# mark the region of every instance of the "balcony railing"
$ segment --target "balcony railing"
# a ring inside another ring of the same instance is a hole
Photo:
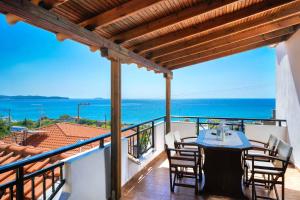
[[[127,136],[128,140],[128,154],[134,157],[134,158],[138,158],[155,146],[154,133],[155,124],[161,122],[165,121],[165,117],[160,117],[153,120],[148,121],[135,125],[130,129],[136,133],[129,135],[131,136]]]
[[[14,199],[14,192],[17,200],[24,199],[24,185],[31,181],[31,189],[32,199],[35,199],[35,178],[42,176],[43,187],[43,191],[42,195],[43,199],[47,198],[46,193],[47,189],[46,184],[46,179],[51,177],[51,193],[48,198],[48,199],[52,199],[64,184],[65,182],[62,169],[64,164],[63,162],[59,162],[48,167],[34,172],[29,174],[25,174],[24,171],[25,166],[63,153],[95,142],[99,142],[99,147],[103,149],[105,139],[111,138],[111,133],[107,133],[93,138],[78,142],[78,143],[59,148],[48,152],[37,155],[32,156],[0,167],[0,174],[13,170],[15,171],[16,175],[16,180],[0,185],[0,191],[2,191],[2,194],[9,195],[9,199]],[[136,158],[138,158],[150,149],[154,147],[154,127],[155,123],[159,122],[163,122],[165,117],[161,117],[156,119],[145,122],[124,128],[121,132],[125,132],[132,129],[135,133],[127,137],[129,141],[128,148],[128,153]],[[59,180],[54,174],[55,169],[59,169]],[[8,190],[8,192],[4,191]]]
[[[220,117],[210,117],[190,116],[171,116],[171,118],[180,121],[192,122],[196,123],[197,126],[196,131],[197,129],[197,134],[198,136],[200,130],[206,128],[203,126],[207,126],[207,128],[218,125],[221,121],[225,121],[226,125],[231,126],[229,127],[233,130],[238,130],[244,132],[245,132],[245,125],[248,124],[270,124],[274,125],[281,126],[284,124],[286,124],[286,120],[278,119],[271,119],[251,118],[240,118]]]
[[[99,148],[104,148],[104,141],[112,136],[110,132],[93,138],[78,142],[78,143],[59,148],[48,152],[26,158],[0,167],[0,174],[13,170],[16,174],[16,180],[0,185],[0,190],[2,194],[9,195],[10,199],[16,198],[17,200],[24,199],[24,185],[31,183],[31,189],[32,199],[35,199],[35,182],[38,177],[42,177],[43,186],[42,199],[52,199],[63,186],[66,180],[64,179],[63,172],[63,167],[65,163],[61,161],[46,168],[27,174],[25,172],[26,165],[40,161],[63,153],[95,142],[99,142]],[[165,117],[160,117],[155,119],[131,126],[122,129],[122,133],[131,129],[134,133],[126,137],[128,140],[128,154],[138,159],[145,153],[155,146],[155,125],[165,121]],[[223,118],[207,117],[185,116],[171,116],[172,121],[178,121],[193,122],[196,126],[194,134],[199,134],[200,129],[205,127],[217,125],[220,120],[224,120],[233,129],[244,131],[245,129],[245,124],[256,124],[271,123],[280,126],[287,120],[269,119],[239,118]],[[46,188],[46,179],[51,179],[51,187]],[[59,176],[55,176],[55,171],[58,171]],[[51,188],[50,193],[47,191]]]

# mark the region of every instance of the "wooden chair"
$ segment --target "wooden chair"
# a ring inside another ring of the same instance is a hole
[[[174,191],[175,186],[188,187],[195,188],[195,194],[198,194],[199,182],[198,173],[198,169],[200,172],[199,163],[199,155],[200,155],[199,151],[175,148],[175,139],[173,133],[168,133],[170,134],[165,135],[165,142],[167,155],[169,163],[170,188],[171,192],[175,192]],[[195,180],[194,184],[191,184],[183,183],[183,178],[190,178]],[[183,153],[187,154],[188,153],[190,155],[184,156],[183,157]],[[177,142],[177,145],[182,145],[181,143],[179,144]]]
[[[253,146],[253,150],[248,151],[248,154],[263,154],[274,155],[275,151],[275,149],[279,140],[277,137],[271,134],[268,139],[267,143],[261,141],[253,140],[249,140]]]
[[[177,148],[192,151],[190,152],[178,152],[183,156],[193,156],[193,152],[195,151],[199,159],[198,158],[199,164],[199,173],[200,171],[199,177],[199,181],[202,181],[202,175],[201,173],[204,160],[204,153],[202,148],[199,148],[199,145],[196,144],[197,136],[185,137],[181,137],[179,131],[174,131],[173,133],[175,141],[175,147]],[[202,154],[198,155],[199,151]]]
[[[284,176],[289,163],[290,157],[292,153],[292,147],[288,144],[280,140],[277,146],[277,150],[276,155],[251,154],[247,155],[252,159],[246,161],[246,168],[250,171],[251,175],[250,179],[252,186],[252,199],[262,198],[263,199],[272,199],[272,198],[256,195],[256,186],[263,186],[270,190],[270,191],[274,189],[276,195],[276,199],[280,199],[279,198],[278,192],[275,185],[280,184],[282,188],[281,192],[281,199],[284,200],[284,191],[285,181]],[[259,161],[260,158],[269,160],[269,162],[263,161]]]
[[[248,169],[246,165],[246,161],[252,159],[251,155],[255,154],[256,155],[267,155],[272,156],[276,154],[276,150],[277,144],[279,140],[278,138],[271,134],[267,142],[267,143],[255,140],[249,140],[253,146],[253,148],[252,150],[248,150],[243,153],[243,165],[245,170],[244,171],[244,184],[249,187],[250,181],[248,177],[249,177],[249,173]],[[266,158],[258,157],[256,157],[257,161],[261,161],[270,162],[270,159]]]

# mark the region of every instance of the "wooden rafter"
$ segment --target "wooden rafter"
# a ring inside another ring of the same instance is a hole
[[[288,2],[292,2],[296,0],[266,0],[259,3],[257,3],[246,8],[240,10],[233,13],[229,13],[225,15],[207,21],[198,25],[187,28],[180,31],[172,32],[162,36],[132,47],[130,49],[140,53],[154,49],[158,48],[161,46],[167,45],[183,39],[217,27],[235,22],[239,21],[244,18],[262,13],[283,5],[287,4]]]
[[[201,63],[212,60],[227,56],[239,53],[246,51],[251,50],[265,46],[275,44],[286,40],[289,36],[288,34],[287,36],[283,36],[278,38],[271,39],[266,41],[259,42],[257,43],[244,46],[233,49],[230,49],[225,52],[220,52],[216,54],[207,56],[208,57],[203,57],[199,58],[199,59],[184,63],[168,67],[168,69],[173,70],[185,67],[192,65]]]
[[[87,29],[92,30],[96,28],[100,28],[109,24],[116,22],[116,21],[129,16],[134,13],[153,5],[154,4],[160,2],[160,0],[132,0],[111,9],[91,18],[84,21],[79,24],[83,27],[89,28]]]
[[[272,32],[279,30],[285,29],[288,27],[299,24],[300,22],[300,16],[295,16],[284,20],[282,20],[278,22],[274,22],[267,25],[262,25],[261,27],[257,27],[251,28],[242,32],[228,35],[224,37],[220,38],[217,39],[212,42],[206,42],[201,44],[197,46],[195,46],[166,55],[160,58],[155,60],[157,62],[161,64],[162,64],[175,60],[188,57],[188,56],[198,54],[202,52],[205,52],[211,49],[230,44],[228,43],[243,41],[246,39],[254,37],[260,35],[266,35],[273,34]]]
[[[198,60],[199,58],[206,57],[226,51],[229,49],[233,49],[251,44],[255,44],[255,43],[267,41],[271,39],[278,38],[282,36],[293,34],[296,30],[296,28],[294,27],[290,27],[288,28],[282,29],[280,30],[265,34],[252,37],[253,38],[247,38],[243,40],[239,41],[234,41],[230,42],[226,45],[221,46],[210,49],[196,54],[186,56],[186,57],[181,58],[165,63],[166,66],[172,66],[185,63],[190,62],[194,60]]]
[[[112,37],[112,40],[116,41],[119,43],[123,43],[150,33],[166,27],[169,26],[177,24],[185,20],[187,20],[195,17],[199,15],[202,15],[215,9],[220,8],[234,2],[239,1],[237,0],[225,0],[223,1],[214,1],[210,3],[209,3],[205,1],[200,2],[199,4],[195,6],[189,7],[183,10],[181,10],[165,17],[141,25],[137,27],[124,32],[119,34]]]
[[[10,13],[15,15],[23,19],[27,22],[33,25],[40,27],[44,29],[55,33],[59,33],[69,35],[71,39],[90,46],[95,46],[101,48],[108,48],[110,52],[116,54],[121,59],[128,59],[132,60],[132,62],[159,72],[166,73],[171,73],[170,71],[145,58],[130,51],[97,34],[85,29],[74,23],[64,18],[59,16],[54,13],[39,7],[33,4],[26,0],[22,1],[0,0],[0,12],[5,13],[5,14]]]
[[[284,26],[289,26],[297,24],[299,20],[300,2],[297,3],[287,7],[279,13],[275,13],[265,17],[242,23],[238,26],[230,27],[216,31],[204,36],[194,38],[190,40],[178,43],[174,45],[170,45],[153,51],[151,51],[152,58],[159,62],[162,58],[166,58],[165,60],[171,59],[178,56],[180,57],[183,54],[191,53],[190,50],[194,48],[196,52],[207,48],[210,42],[214,46],[215,42],[219,45],[225,44],[228,39],[227,37],[234,37],[235,40],[240,40],[246,37],[251,37],[254,35],[270,32],[277,29],[284,28]],[[167,55],[171,55],[168,59]],[[230,36],[234,34],[236,36]],[[179,54],[175,54],[176,51]],[[176,56],[172,57],[172,54]],[[203,48],[201,47],[203,44]]]

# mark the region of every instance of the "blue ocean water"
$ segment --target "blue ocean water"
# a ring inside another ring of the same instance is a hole
[[[11,109],[13,119],[16,120],[28,119],[37,120],[41,116],[46,116],[50,118],[57,118],[63,114],[67,114],[73,116],[77,116],[77,105],[82,102],[91,104],[88,106],[82,106],[80,116],[85,118],[101,120],[104,120],[105,118],[110,119],[110,100],[104,99],[28,99],[24,100],[0,100],[0,116],[6,116],[7,114],[4,109]],[[255,118],[272,118],[272,111],[275,107],[275,99],[176,99],[171,101],[171,114],[173,115],[217,117],[232,117]],[[165,100],[155,100],[151,99],[147,100],[135,99],[122,100],[122,122],[127,123],[137,123],[145,121],[165,115]]]

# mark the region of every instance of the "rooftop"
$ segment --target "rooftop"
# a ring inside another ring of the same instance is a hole
[[[54,149],[76,143],[82,140],[85,140],[91,138],[108,133],[111,130],[107,129],[98,127],[92,127],[92,126],[63,122],[65,123],[58,123],[46,126],[38,129],[36,133],[32,134],[28,133],[29,134],[23,133],[14,133],[2,139],[3,142],[10,143],[16,143],[22,145],[26,145],[50,149]],[[95,147],[99,145],[99,143],[93,143],[84,147],[72,150],[73,153],[83,151]],[[129,130],[125,132],[124,131],[123,136],[127,136],[133,133],[133,131]],[[104,141],[109,143],[110,139],[108,138]]]
[[[3,165],[15,162],[31,156],[40,154],[49,151],[50,149],[34,147],[30,146],[22,146],[15,144],[8,144],[0,141],[0,165]],[[58,161],[73,155],[69,153],[64,153],[56,156],[42,160],[38,162],[29,164],[24,167],[24,174],[27,174],[35,172],[38,170],[49,167]],[[16,175],[14,170],[13,170],[0,174],[0,184],[8,183],[9,182],[15,180]],[[35,195],[37,199],[43,192],[42,188],[43,188],[42,176],[40,174],[35,180]],[[25,199],[30,199],[32,195],[31,193],[32,189],[32,186],[30,182],[24,183],[24,191]],[[4,191],[4,192],[0,194],[1,200],[6,200],[10,198],[8,189]],[[51,180],[50,174],[49,173],[46,178],[46,188],[49,188],[51,185],[50,179]],[[55,178],[58,178],[60,173],[57,168],[55,171]]]

